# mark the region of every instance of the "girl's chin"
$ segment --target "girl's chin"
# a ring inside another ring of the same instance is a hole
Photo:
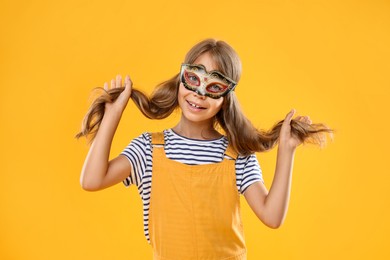
[[[204,115],[197,114],[193,112],[189,111],[183,111],[182,109],[182,117],[183,117],[187,120],[185,121],[189,121],[193,123],[201,123],[203,124],[208,122],[212,123],[213,122],[213,118],[208,117]]]

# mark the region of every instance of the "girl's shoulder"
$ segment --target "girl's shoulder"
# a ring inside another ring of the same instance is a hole
[[[145,145],[151,142],[151,133],[149,132],[144,132],[137,137],[132,140],[132,142],[139,142],[145,144]]]

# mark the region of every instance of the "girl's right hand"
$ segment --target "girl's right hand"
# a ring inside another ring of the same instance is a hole
[[[111,103],[106,102],[105,105],[105,111],[114,110],[121,113],[123,112],[126,106],[131,95],[132,86],[132,82],[130,79],[129,75],[126,75],[125,82],[124,90],[123,90],[115,101]],[[122,79],[121,75],[116,75],[116,80],[112,79],[111,81],[111,85],[110,89],[121,88],[122,86]],[[107,81],[104,84],[104,88],[107,92],[109,90]]]

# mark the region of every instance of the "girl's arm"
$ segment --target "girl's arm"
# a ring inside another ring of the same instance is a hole
[[[269,193],[263,183],[259,182],[256,182],[249,186],[245,192],[244,195],[249,205],[259,219],[266,225],[272,228],[278,228],[283,222],[287,212],[290,195],[292,174],[293,164],[296,147],[301,143],[298,139],[291,135],[290,121],[296,110],[292,110],[286,117],[286,118],[281,129],[278,149],[276,166],[274,178]],[[311,120],[307,116],[303,117],[300,116],[295,119],[304,121],[311,124]]]
[[[80,181],[82,188],[89,191],[94,191],[106,188],[122,181],[129,175],[131,167],[130,163],[127,158],[121,155],[108,162],[112,141],[116,130],[123,112],[126,106],[131,93],[131,82],[128,75],[125,80],[125,90],[120,95],[114,103],[106,103],[105,108],[105,112],[101,123],[97,133],[92,143],[89,151],[84,163],[81,174]],[[121,76],[117,75],[116,82],[112,79],[110,88],[121,87]],[[108,86],[106,82],[104,88],[108,91]]]
[[[281,147],[278,148],[276,167],[275,174],[269,193],[262,182],[256,182],[249,186],[245,192],[244,195],[249,205],[259,219],[267,226],[273,228],[278,228],[283,222],[287,212],[291,186],[292,168],[293,167],[294,151],[290,151]]]

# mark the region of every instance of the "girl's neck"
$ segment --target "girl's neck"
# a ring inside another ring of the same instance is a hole
[[[173,131],[182,136],[193,139],[204,140],[217,139],[221,137],[222,136],[219,132],[215,130],[212,124],[212,121],[206,122],[194,122],[187,120],[183,117],[182,117],[180,121],[176,126],[172,128]]]

